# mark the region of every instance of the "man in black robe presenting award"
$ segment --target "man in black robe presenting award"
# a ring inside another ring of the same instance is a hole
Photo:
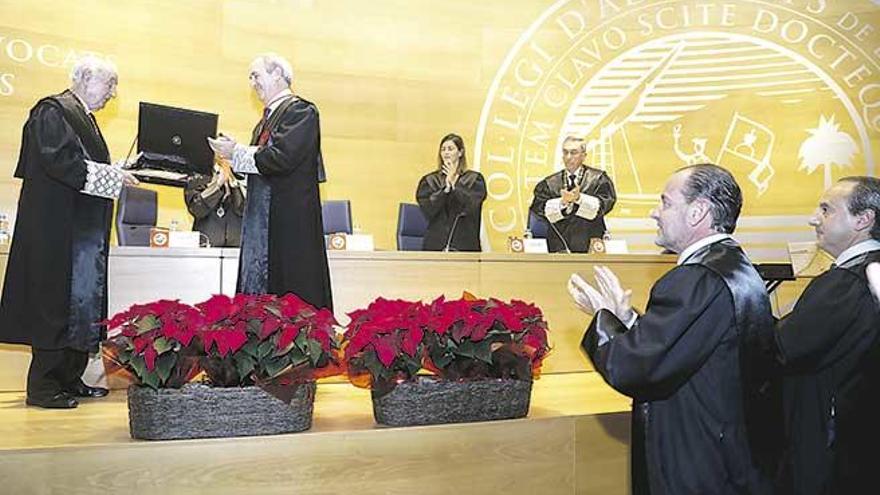
[[[612,181],[604,171],[583,165],[586,150],[583,138],[568,135],[563,141],[562,148],[564,166],[562,170],[547,177],[536,185],[530,210],[548,223],[547,243],[549,252],[577,252],[584,253],[589,250],[591,239],[602,238],[606,231],[605,217],[612,209],[616,201],[616,193]]]
[[[679,255],[678,266],[664,275],[653,287],[645,314],[637,315],[630,304],[630,291],[623,290],[612,271],[597,266],[598,291],[574,273],[568,287],[580,309],[595,316],[581,343],[599,373],[616,390],[633,398],[632,425],[632,494],[674,495],[770,493],[770,482],[757,467],[758,462],[774,463],[779,453],[764,443],[772,439],[773,424],[757,423],[755,419],[769,420],[771,411],[760,394],[767,389],[773,368],[773,324],[769,300],[762,280],[738,244],[731,237],[743,203],[740,189],[729,172],[715,165],[697,165],[677,171],[667,183],[658,208],[651,215],[658,224],[657,244]]]
[[[247,175],[247,197],[244,215],[237,292],[253,294],[269,293],[278,295],[293,293],[315,307],[332,309],[331,286],[323,233],[320,196],[318,183],[324,179],[318,110],[315,105],[293,94],[290,89],[293,75],[289,63],[278,55],[268,54],[257,57],[251,64],[249,78],[253,88],[265,106],[263,117],[254,130],[250,146],[242,146],[226,136],[208,140],[218,156],[231,161],[235,172]]]
[[[118,197],[123,183],[134,185],[137,180],[120,168],[111,164],[107,146],[92,114],[114,97],[117,80],[116,70],[111,64],[95,57],[84,57],[73,67],[70,90],[40,100],[31,111],[23,131],[20,155],[14,176],[22,180],[15,227],[0,307],[0,342],[31,345],[32,357],[27,380],[27,404],[48,408],[76,408],[78,397],[103,397],[108,389],[88,386],[80,379],[88,362],[88,353],[97,351],[104,332],[97,322],[107,319],[107,264],[113,198]]]
[[[814,279],[806,288],[790,314],[778,322],[776,334],[780,356],[784,364],[784,398],[788,453],[786,457],[794,493],[801,495],[867,493],[875,491],[869,488],[875,483],[876,450],[880,442],[880,315],[866,279],[866,266],[880,259],[880,179],[872,177],[849,177],[840,180],[824,194],[809,223],[816,229],[817,246],[836,258],[833,267]]]

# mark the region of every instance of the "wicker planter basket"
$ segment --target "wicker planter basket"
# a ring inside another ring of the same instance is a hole
[[[391,426],[409,426],[483,421],[520,418],[528,415],[532,382],[528,381],[501,379],[453,382],[424,377],[420,377],[415,381],[398,384],[390,393],[380,396],[373,392],[373,410],[375,421],[380,424]]]
[[[134,386],[129,387],[128,400],[130,431],[132,437],[138,439],[161,440],[266,435],[297,432],[309,429],[311,425],[316,386],[313,381],[288,390],[291,399],[289,404],[257,387],[216,388],[201,384],[188,384],[179,389],[164,389],[154,390],[146,387]]]

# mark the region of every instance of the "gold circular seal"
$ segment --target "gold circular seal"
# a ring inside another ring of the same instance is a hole
[[[615,183],[618,200],[611,217],[643,227],[670,173],[686,165],[711,162],[732,170],[744,193],[746,225],[798,226],[814,208],[819,194],[835,180],[845,175],[873,175],[880,134],[880,32],[880,8],[868,0],[837,2],[818,0],[702,2],[698,1],[568,0],[555,2],[521,34],[497,72],[484,103],[475,144],[475,166],[487,179],[488,195],[483,220],[493,249],[502,249],[509,235],[522,232],[535,184],[561,167],[560,147],[565,135],[585,137],[588,153],[585,164],[606,171]]]

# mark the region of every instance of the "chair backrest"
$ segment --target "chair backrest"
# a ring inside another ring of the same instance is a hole
[[[547,238],[548,226],[546,220],[543,219],[530,210],[529,212],[528,225],[528,229],[531,233],[533,238]]]
[[[397,236],[397,249],[401,251],[418,251],[422,250],[423,238],[426,232],[428,223],[419,206],[415,204],[404,203],[400,203],[398,213]]]
[[[352,234],[353,232],[351,210],[349,200],[328,200],[322,202],[323,234],[341,233]]]
[[[117,242],[121,246],[149,246],[150,229],[156,225],[157,217],[157,192],[152,190],[134,187],[124,186],[118,201],[116,216]]]

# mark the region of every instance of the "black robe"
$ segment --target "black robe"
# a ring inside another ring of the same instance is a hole
[[[206,198],[201,195],[212,181],[212,177],[207,175],[197,175],[192,177],[187,181],[184,192],[184,198],[189,212],[194,218],[192,230],[200,232],[207,237],[212,247],[239,247],[240,243],[245,197],[241,187],[228,188],[222,187]]]
[[[468,170],[462,173],[453,189],[449,193],[445,192],[445,176],[439,170],[426,175],[419,181],[416,195],[417,201],[428,222],[427,230],[423,240],[423,251],[440,251],[445,249],[448,241],[451,251],[481,251],[480,238],[480,228],[482,205],[487,195],[484,178],[479,172]],[[451,231],[454,225],[455,231]],[[452,237],[450,242],[450,232]]]
[[[105,141],[89,115],[69,90],[60,94],[42,99],[33,108],[23,130],[20,156],[14,176],[23,180],[18,205],[17,215],[0,306],[0,342],[27,344],[39,349],[72,349],[95,352],[103,336],[103,329],[96,322],[106,319],[107,303],[107,265],[112,208],[112,201],[80,192],[85,185],[87,170],[84,158],[109,164],[110,158]]]
[[[592,238],[602,238],[606,231],[605,217],[612,209],[616,201],[616,193],[612,181],[604,171],[585,166],[585,175],[580,183],[580,192],[598,198],[600,203],[599,211],[593,220],[588,220],[575,214],[580,205],[575,205],[569,213],[563,212],[564,218],[551,225],[544,212],[545,205],[548,200],[561,197],[560,191],[565,187],[566,168],[549,176],[536,185],[530,210],[548,223],[547,243],[549,252],[565,252],[567,246],[571,252],[587,252]],[[559,234],[563,236],[565,243],[560,239]]]
[[[822,274],[809,284],[788,316],[778,322],[776,336],[785,371],[784,394],[791,480],[796,494],[845,494],[872,493],[877,490],[868,488],[876,484],[877,450],[880,444],[880,315],[867,283],[865,269],[868,263],[880,261],[880,252],[872,250]]]
[[[653,287],[646,311],[629,330],[610,312],[602,310],[597,313],[581,343],[597,370],[614,389],[633,398],[632,435],[632,494],[662,495],[770,493],[769,478],[761,474],[753,461],[752,451],[761,449],[762,445],[750,445],[748,422],[763,414],[746,399],[773,376],[758,377],[755,370],[746,380],[742,370],[753,365],[747,359],[756,359],[754,369],[763,372],[772,355],[765,350],[772,339],[772,319],[768,297],[761,279],[735,241],[727,239],[699,249],[683,264],[666,273]],[[604,331],[612,340],[600,346],[598,329]]]
[[[269,293],[278,295],[293,293],[318,308],[325,307],[332,310],[331,284],[324,240],[320,196],[318,184],[323,175],[318,109],[314,104],[296,97],[292,97],[282,103],[272,114],[265,126],[258,124],[254,131],[251,144],[256,146],[260,134],[267,128],[269,132],[269,142],[259,147],[254,156],[259,174],[248,175],[248,192],[244,216],[237,292],[254,294]]]

